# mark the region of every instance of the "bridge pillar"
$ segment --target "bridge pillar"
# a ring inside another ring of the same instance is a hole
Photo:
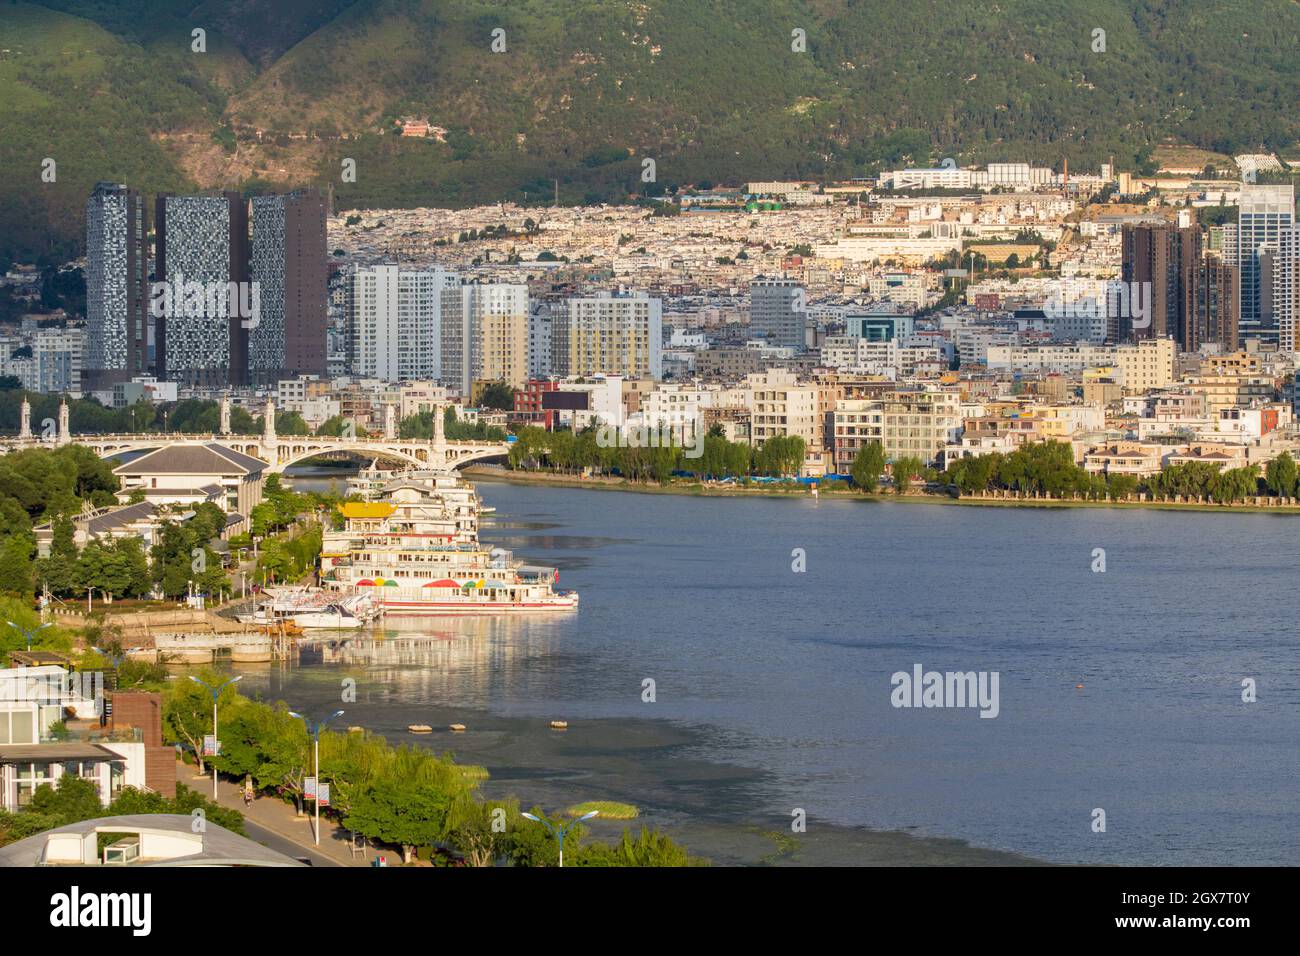
[[[398,428],[396,418],[396,406],[392,403],[387,403],[384,407],[384,434],[385,440],[391,441],[398,439]]]
[[[229,394],[223,394],[220,403],[220,434],[227,435],[231,434],[231,406]]]
[[[435,403],[432,409],[432,437],[429,455],[431,467],[442,469],[446,467],[446,463],[445,410],[443,405]]]
[[[262,457],[272,466],[278,465],[278,445],[275,424],[275,403],[273,398],[268,396],[264,413],[264,427],[262,441]]]
[[[61,403],[59,411],[57,442],[58,445],[68,445],[71,441],[69,409],[65,398]]]
[[[31,404],[25,397],[21,404],[21,411],[19,439],[29,439],[32,437],[31,428]]]

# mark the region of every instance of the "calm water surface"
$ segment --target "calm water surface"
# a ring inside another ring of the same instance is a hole
[[[427,705],[468,708],[501,718],[645,719],[692,731],[684,758],[758,772],[746,785],[690,795],[717,817],[743,824],[757,815],[776,820],[804,807],[812,825],[905,829],[1064,862],[1179,864],[1299,864],[1300,671],[1293,628],[1300,600],[1291,586],[1300,521],[1282,516],[956,507],[857,502],[698,498],[480,483],[482,496],[499,510],[482,537],[527,561],[559,566],[562,586],[580,590],[581,610],[559,617],[394,622],[382,647],[356,655],[330,646],[287,673],[253,679],[277,696],[318,696],[348,664],[363,664],[363,723],[379,730],[403,727]],[[920,663],[928,670],[1000,672],[1000,714],[983,720],[974,709],[894,709],[890,676]],[[608,733],[597,742],[565,741],[576,766],[628,758]],[[673,773],[656,770],[650,803],[675,799]],[[1257,681],[1258,702],[1242,702],[1242,679]],[[1106,812],[1106,833],[1091,832],[1094,807]],[[1096,547],[1106,549],[1106,572],[1091,571]],[[642,701],[644,679],[655,680],[656,702]],[[796,547],[806,554],[806,572],[791,571]],[[420,650],[397,638],[434,635]],[[684,775],[679,787],[700,789],[698,774]]]

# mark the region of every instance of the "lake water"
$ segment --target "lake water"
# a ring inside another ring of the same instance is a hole
[[[292,669],[251,675],[250,689],[327,706],[340,674],[357,676],[361,697],[344,720],[398,735],[407,723],[471,712],[494,743],[445,734],[429,744],[465,752],[513,785],[545,777],[548,796],[588,799],[586,789],[625,796],[661,821],[687,827],[691,818],[788,831],[793,808],[806,811],[810,827],[902,829],[1061,862],[1210,865],[1299,863],[1300,660],[1294,628],[1300,600],[1291,584],[1300,522],[1291,517],[1094,509],[1021,509],[821,500],[717,499],[481,483],[480,493],[498,511],[482,536],[528,562],[560,567],[561,585],[581,592],[581,610],[557,617],[389,622],[386,642],[368,647],[326,646]],[[895,708],[891,674],[924,670],[999,673],[998,714],[989,720],[970,708]],[[519,734],[556,716],[571,721],[570,735]],[[1257,702],[1242,702],[1245,678],[1256,681]],[[803,549],[806,571],[792,571],[792,550]],[[1105,832],[1094,832],[1094,810],[1105,810]],[[643,701],[644,680],[654,680],[655,702]],[[583,737],[582,722],[600,722],[601,733]],[[1105,550],[1105,572],[1093,572],[1097,548]]]

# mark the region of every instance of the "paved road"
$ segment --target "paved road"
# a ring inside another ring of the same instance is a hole
[[[245,829],[249,837],[257,842],[294,859],[309,858],[314,867],[341,867],[341,864],[313,850],[308,849],[246,818]]]
[[[321,845],[317,848],[313,842],[311,817],[298,817],[293,806],[270,795],[258,794],[250,808],[244,806],[237,782],[222,778],[220,782],[218,802],[223,806],[237,811],[243,815],[247,832],[252,839],[292,858],[308,857],[315,866],[368,866],[376,851],[370,847],[365,854],[354,856],[348,849],[351,834],[330,822],[328,817],[322,817]],[[177,780],[207,796],[211,794],[211,778],[195,779],[194,768],[177,761]]]

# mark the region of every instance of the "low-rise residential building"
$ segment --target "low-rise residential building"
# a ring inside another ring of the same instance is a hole
[[[262,499],[266,463],[213,442],[201,445],[178,444],[158,449],[113,469],[121,482],[119,498],[127,501],[137,492],[150,504],[183,504],[194,505],[213,500],[227,513],[248,517],[252,510]]]
[[[1119,442],[1093,448],[1086,453],[1082,464],[1085,470],[1095,474],[1110,475],[1119,474],[1142,478],[1156,474],[1162,469],[1166,456],[1182,449],[1178,446],[1172,446],[1154,443]]]
[[[915,457],[928,464],[942,458],[946,446],[959,438],[962,426],[960,414],[960,394],[954,390],[927,387],[923,388],[902,388],[886,393],[883,402],[884,417],[882,439],[887,458],[893,460],[903,457]]]
[[[0,808],[11,812],[30,804],[39,786],[57,786],[60,779],[69,774],[93,782],[102,804],[107,804],[127,786],[175,796],[175,751],[163,744],[161,726],[162,702],[159,693],[105,693],[102,672],[71,673],[58,664],[0,669]]]
[[[794,374],[786,370],[775,369],[747,376],[744,387],[750,392],[749,405],[751,413],[751,442],[757,447],[769,438],[779,436],[797,436],[802,438],[809,454],[815,452],[820,459],[824,426],[817,413],[818,400],[815,386],[800,383]]]
[[[871,443],[883,444],[883,429],[884,407],[882,402],[870,399],[844,399],[837,402],[831,414],[830,429],[832,436],[833,470],[840,475],[850,473],[853,462],[863,447]]]

